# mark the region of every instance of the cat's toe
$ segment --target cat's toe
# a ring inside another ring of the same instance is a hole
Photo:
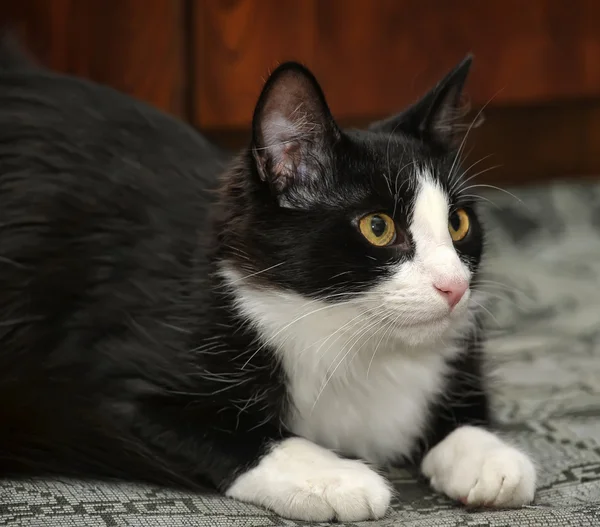
[[[518,507],[531,503],[534,499],[536,480],[535,467],[529,458],[519,450],[507,444],[489,432],[475,427],[463,427],[456,430],[427,454],[422,465],[422,472],[428,477],[433,488],[470,507]]]
[[[466,505],[473,506],[512,507],[519,507],[531,503],[535,493],[535,470],[530,460],[521,452],[511,447],[505,446],[492,451],[487,454],[479,470],[477,481],[467,496]]]
[[[343,521],[357,521],[380,518],[384,516],[389,506],[391,498],[391,491],[389,485],[383,478],[361,463],[352,460],[351,464],[356,466],[340,467],[340,471],[333,471],[329,474],[324,474],[320,483],[325,489],[323,495],[325,499],[332,507],[335,512],[335,519]]]
[[[261,460],[257,466],[236,479],[226,493],[230,497],[266,507],[287,518],[309,521],[327,521],[336,519],[342,521],[358,521],[381,518],[387,512],[392,494],[387,481],[362,462],[344,459],[306,440],[295,438],[283,442]]]

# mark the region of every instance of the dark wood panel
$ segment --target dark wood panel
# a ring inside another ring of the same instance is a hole
[[[280,61],[293,58],[303,61],[313,68],[322,83],[334,112],[342,118],[360,118],[384,115],[414,100],[469,51],[475,52],[476,61],[469,89],[474,104],[481,104],[493,97],[496,104],[537,103],[569,98],[600,95],[600,3],[593,0],[510,0],[483,2],[479,0],[451,2],[444,0],[336,0],[299,2],[275,0],[197,1],[194,18],[197,36],[194,45],[196,60],[196,100],[195,122],[203,128],[244,126],[248,124],[262,78]]]
[[[228,126],[248,121],[256,98],[269,71],[288,58],[297,57],[309,62],[315,51],[314,46],[316,42],[315,25],[317,0],[192,0],[194,27],[192,34],[194,54],[195,96],[194,122],[202,126]]]
[[[0,3],[0,22],[16,25],[19,33],[35,56],[44,64],[55,70],[88,78],[112,86],[174,114],[184,115],[184,59],[183,0],[6,0]]]
[[[568,179],[587,176],[600,177],[600,157],[597,153],[600,144],[600,101],[573,100],[550,104],[520,106],[496,107],[486,110],[486,122],[474,132],[469,145],[472,149],[471,162],[485,156],[489,156],[484,165],[498,167],[478,177],[481,182],[490,182],[501,185],[516,185],[560,179]],[[594,126],[597,130],[595,135],[588,133]]]
[[[316,62],[323,82],[334,96],[333,109],[348,115],[386,114],[392,108],[416,98],[468,52],[475,52],[476,60],[468,90],[475,104],[483,104],[493,97],[496,104],[531,102],[536,103],[571,97],[600,95],[600,3],[593,0],[576,0],[569,2],[558,0],[509,0],[495,1],[463,0],[457,3],[440,0],[386,0],[373,3],[360,0],[334,0],[320,3],[318,34],[320,38],[319,47],[328,51],[319,55]],[[336,14],[342,12],[343,20],[335,24]]]

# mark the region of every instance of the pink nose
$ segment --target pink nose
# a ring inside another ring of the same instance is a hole
[[[469,287],[468,281],[458,281],[456,282],[446,282],[434,283],[435,288],[446,300],[451,308],[454,308],[459,302]]]

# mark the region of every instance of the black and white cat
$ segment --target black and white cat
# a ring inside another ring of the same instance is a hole
[[[366,130],[340,130],[313,75],[302,66],[289,62],[277,68],[266,83],[254,113],[252,143],[223,171],[226,156],[185,125],[109,89],[2,60],[0,70],[0,291],[0,475],[47,474],[137,479],[198,489],[207,484],[231,497],[269,508],[284,516],[308,520],[360,520],[383,517],[393,496],[389,484],[373,467],[416,460],[434,488],[471,506],[514,507],[533,501],[536,473],[527,456],[485,428],[490,422],[478,326],[477,274],[482,253],[482,231],[471,197],[463,194],[455,116],[471,60],[464,60],[415,106]]]

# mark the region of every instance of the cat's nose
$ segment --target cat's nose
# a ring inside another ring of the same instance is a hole
[[[446,282],[438,282],[433,284],[435,288],[447,301],[451,309],[457,305],[467,290],[469,286],[468,282],[465,279],[460,281]]]

